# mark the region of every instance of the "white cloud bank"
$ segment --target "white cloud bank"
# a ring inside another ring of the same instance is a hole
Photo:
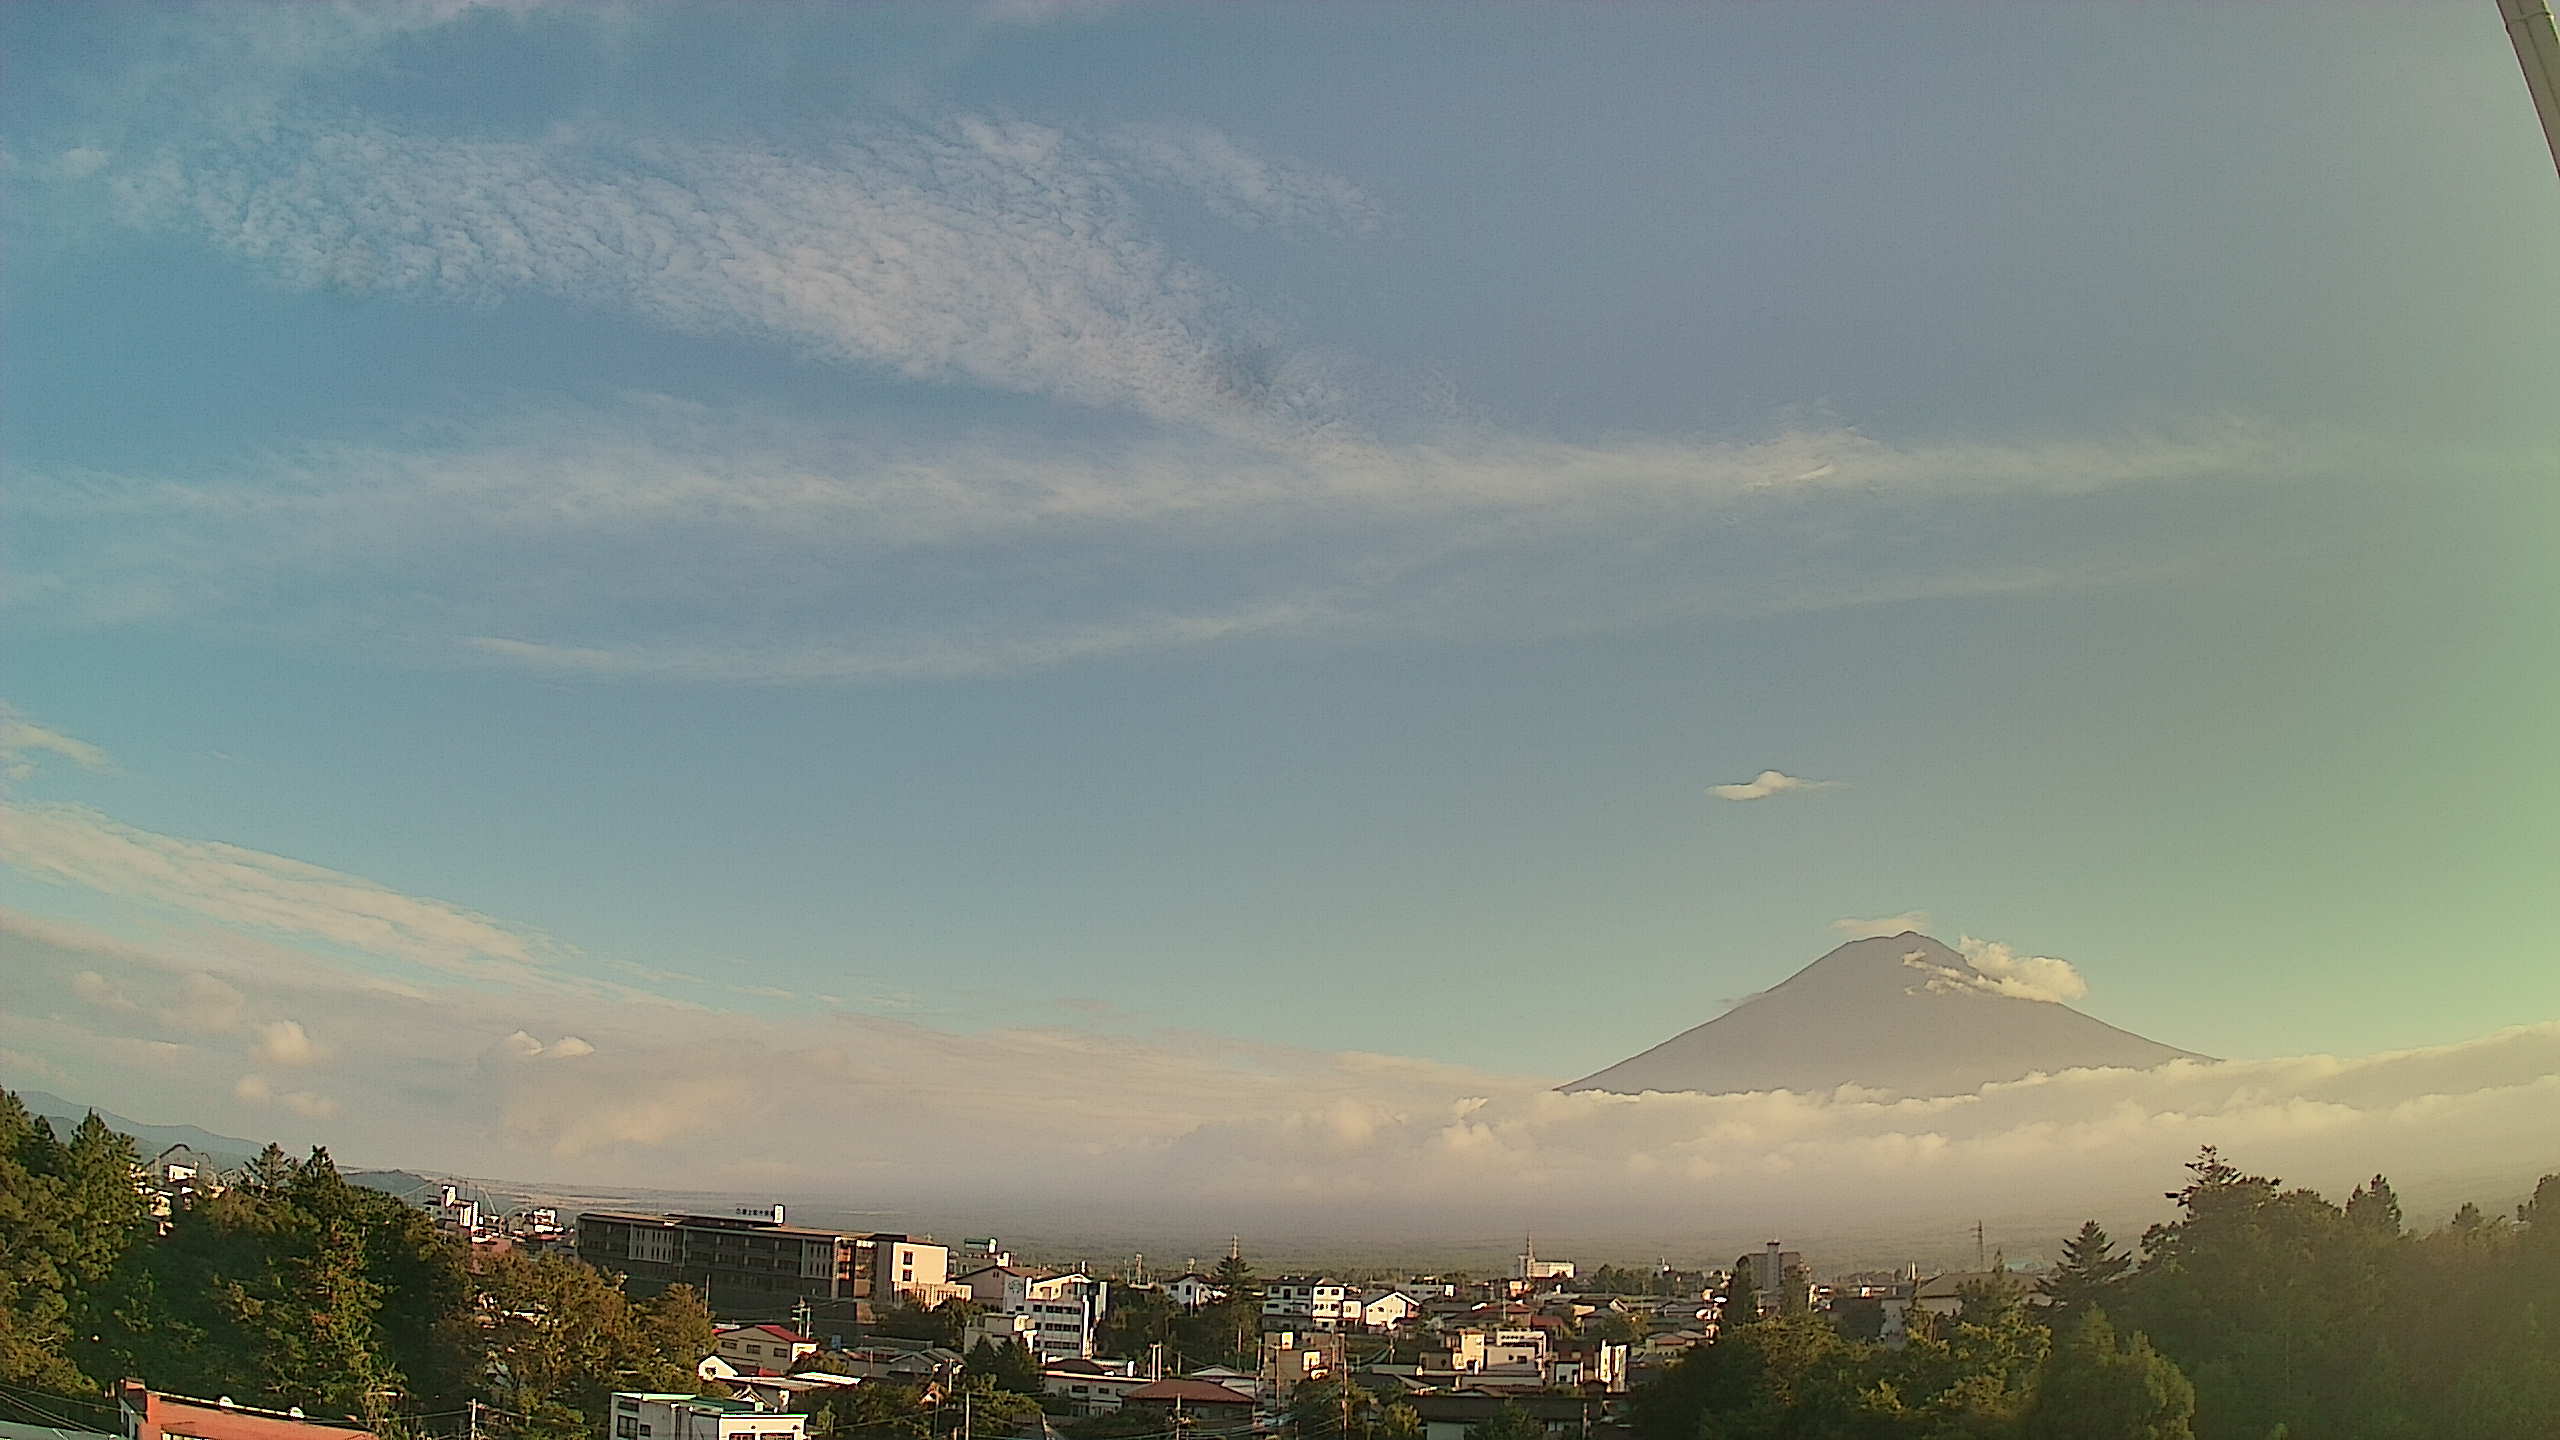
[[[1564,1214],[1589,1233],[1664,1238],[1807,1227],[1911,1226],[2035,1205],[2037,1222],[2137,1213],[2199,1143],[2312,1184],[2341,1185],[2381,1169],[2416,1203],[2453,1202],[2560,1166],[2547,1118],[2560,1099],[2560,1023],[2520,1027],[2467,1043],[2358,1058],[2319,1056],[2036,1075],[1951,1097],[1860,1090],[1720,1095],[1557,1094],[1550,1081],[1386,1055],[1315,1051],[1193,1032],[1107,1033],[1058,1025],[961,1032],[824,1005],[753,1014],[708,1008],[565,972],[585,957],[542,947],[502,922],[278,856],[140,832],[84,810],[0,805],[0,859],[33,873],[206,923],[147,945],[0,909],[0,1053],[18,1076],[117,1075],[110,1105],[263,1135],[286,1122],[360,1160],[599,1183],[660,1184],[673,1166],[702,1186],[982,1210],[1024,1173],[1041,1176],[1042,1224],[1182,1213],[1320,1226],[1347,1239],[1427,1224],[1510,1231],[1522,1213]],[[1964,967],[1933,978],[2035,999],[2072,999],[2084,988],[2066,962],[1967,937]],[[227,1103],[202,1087],[205,1074],[236,1074]]]
[[[0,1053],[122,1066],[118,1103],[237,1129],[286,1115],[354,1159],[597,1184],[661,1184],[675,1163],[698,1186],[980,1213],[1026,1172],[1042,1179],[1017,1219],[1052,1226],[1188,1216],[1196,1224],[1317,1227],[1345,1241],[1397,1233],[1510,1232],[1521,1214],[1556,1216],[1582,1233],[1682,1243],[1786,1225],[1791,1233],[1903,1234],[1987,1212],[2061,1233],[2078,1214],[2137,1219],[2203,1142],[2304,1183],[2340,1187],[2381,1169],[2419,1206],[2498,1197],[2560,1162],[2547,1122],[2560,1097],[2560,1024],[2521,1027],[2462,1044],[2357,1058],[2312,1056],[2035,1076],[1953,1097],[1901,1097],[1848,1087],[1832,1094],[1558,1095],[1546,1081],[1382,1055],[1318,1052],[1181,1032],[1114,1034],[1060,1027],[963,1032],[845,1012],[760,1017],[688,1007],[636,1008],[572,994],[380,986],[325,962],[215,945],[168,953],[1,911],[0,939],[22,960],[0,982]],[[236,993],[250,1013],[290,1012],[353,1041],[307,1069],[316,1082],[287,1090],[258,1065],[259,1029],[212,1032],[169,1025],[182,993],[210,982]],[[251,1067],[234,1094],[248,1111],[207,1113],[195,1076],[233,1065]],[[113,988],[68,983],[86,971]]]

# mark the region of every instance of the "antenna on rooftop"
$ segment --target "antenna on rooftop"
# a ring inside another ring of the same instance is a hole
[[[1974,1227],[1977,1246],[1977,1273],[1987,1269],[1987,1256],[1984,1246],[1984,1225],[1978,1219]]]

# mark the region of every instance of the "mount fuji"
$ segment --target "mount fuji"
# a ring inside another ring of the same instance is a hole
[[[1847,1084],[1911,1097],[1966,1094],[1987,1084],[2075,1068],[2148,1068],[2176,1060],[2211,1059],[2104,1023],[2056,1001],[2004,992],[1998,980],[1975,971],[1964,956],[1928,936],[1909,932],[1843,944],[1775,987],[1644,1052],[1560,1088],[1568,1092],[1829,1092]]]

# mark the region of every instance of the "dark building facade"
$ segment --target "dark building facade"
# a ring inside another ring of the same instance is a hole
[[[578,1219],[577,1254],[600,1270],[627,1275],[631,1294],[652,1296],[678,1283],[700,1291],[716,1314],[781,1315],[805,1299],[818,1311],[848,1313],[857,1295],[858,1236],[755,1218],[587,1211]]]

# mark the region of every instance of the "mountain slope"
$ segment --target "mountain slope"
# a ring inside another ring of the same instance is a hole
[[[98,1115],[109,1127],[134,1138],[143,1158],[148,1159],[172,1145],[184,1144],[229,1165],[243,1162],[257,1154],[265,1142],[217,1134],[192,1125],[154,1125],[138,1123],[101,1109]],[[19,1090],[19,1098],[34,1115],[51,1120],[58,1134],[67,1135],[92,1108],[38,1090]]]
[[[2057,1003],[2002,995],[1960,980],[1974,975],[1961,955],[1927,936],[1908,932],[1842,945],[1771,990],[1636,1056],[1560,1088],[1566,1091],[1693,1091],[1711,1093],[1782,1089],[1821,1093],[1848,1083],[1908,1095],[1958,1095],[1997,1081],[2079,1067],[2150,1067],[2178,1059],[2209,1059],[2120,1029]]]

